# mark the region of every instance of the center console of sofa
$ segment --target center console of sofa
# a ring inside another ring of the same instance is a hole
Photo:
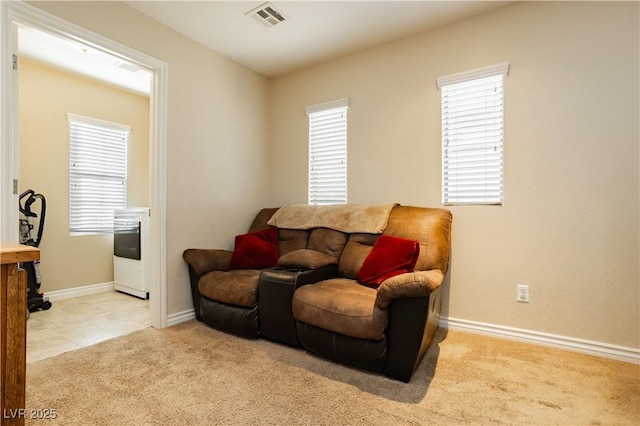
[[[300,346],[297,334],[297,326],[292,310],[292,301],[294,293],[301,286],[336,277],[337,273],[337,265],[331,265],[316,269],[291,269],[280,267],[265,269],[261,271],[258,286],[259,301],[258,309],[260,321],[260,332],[262,336],[294,346]]]

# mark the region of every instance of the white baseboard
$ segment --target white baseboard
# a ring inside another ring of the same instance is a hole
[[[576,352],[584,353],[601,357],[619,360],[636,364],[640,364],[640,349],[615,345],[594,341],[515,328],[492,324],[447,317],[441,317],[439,323],[441,327],[456,330],[464,331],[472,333],[493,336],[535,344],[559,348]]]
[[[114,282],[105,282],[107,283],[102,283],[73,288],[47,292],[44,294],[51,302],[67,299],[105,292],[114,291]]]
[[[168,315],[166,325],[168,327],[184,322],[191,320],[196,318],[194,308],[189,310],[184,311],[177,313]]]
[[[444,328],[469,332],[477,334],[493,336],[535,344],[559,348],[606,358],[619,360],[636,364],[640,364],[640,349],[615,345],[599,342],[552,334],[474,321],[448,317],[441,317],[439,325]],[[115,291],[113,282],[109,282],[49,292],[45,294],[52,302],[60,300],[111,291]],[[184,322],[195,319],[195,311],[190,309],[167,316],[166,326],[169,327]]]

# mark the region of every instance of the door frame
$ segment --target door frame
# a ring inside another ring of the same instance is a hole
[[[0,237],[2,241],[18,242],[18,209],[13,207],[18,203],[18,195],[13,193],[13,181],[19,177],[19,127],[18,82],[17,72],[12,69],[12,55],[17,53],[17,24],[38,28],[67,39],[78,41],[149,70],[153,74],[150,98],[149,183],[150,230],[149,237],[150,258],[147,264],[150,295],[150,324],[157,329],[167,327],[166,222],[166,171],[168,88],[168,63],[98,34],[23,2],[0,2],[0,50],[2,55],[0,74],[0,113],[1,119],[0,150]]]

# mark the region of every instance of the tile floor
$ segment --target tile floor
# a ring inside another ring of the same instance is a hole
[[[51,357],[87,346],[140,329],[150,326],[149,301],[140,299],[123,293],[112,291],[63,300],[53,301],[53,307],[46,311],[32,312],[27,323],[27,363]]]

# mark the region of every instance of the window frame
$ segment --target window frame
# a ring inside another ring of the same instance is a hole
[[[446,206],[461,205],[504,205],[504,78],[509,72],[509,62],[503,63],[444,76],[437,79],[437,87],[441,90],[442,138],[442,204]],[[462,109],[463,100],[472,99],[476,102],[484,102],[484,109],[480,112],[469,113],[456,116]],[[465,175],[461,171],[463,167],[476,170]],[[460,152],[474,153],[467,158]],[[452,150],[459,155],[449,155]]]
[[[68,113],[67,118],[69,125],[69,235],[88,235],[113,233],[113,210],[126,207],[128,187],[128,154],[131,126],[76,114]],[[95,163],[91,165],[93,157],[88,156],[88,151],[102,151],[99,164],[104,165],[109,164],[109,171],[105,168],[98,173],[87,173],[88,167],[95,167]],[[83,200],[85,205],[80,207],[78,198],[82,196],[82,192],[91,192],[90,186],[94,187],[92,194],[96,197]],[[94,216],[94,221],[81,218],[88,213]],[[107,144],[116,148],[108,152],[103,150]],[[119,181],[124,188],[123,190],[116,189]],[[101,191],[95,191],[95,185],[100,187]],[[79,182],[84,188],[78,189]],[[97,143],[90,146],[91,141]],[[84,165],[75,166],[79,162]]]
[[[347,168],[348,118],[349,98],[342,98],[331,101],[309,106],[305,108],[308,119],[309,132],[308,137],[308,204],[315,205],[347,204]],[[322,173],[314,169],[317,165],[314,161],[314,155],[319,151],[324,151],[325,174],[331,174],[325,182],[318,181],[319,177],[316,173]],[[319,141],[318,130],[331,133],[329,137],[324,137],[324,141]],[[323,118],[327,121],[324,128],[320,122]],[[339,123],[337,115],[342,115],[343,120]],[[326,161],[334,162],[327,166]]]

